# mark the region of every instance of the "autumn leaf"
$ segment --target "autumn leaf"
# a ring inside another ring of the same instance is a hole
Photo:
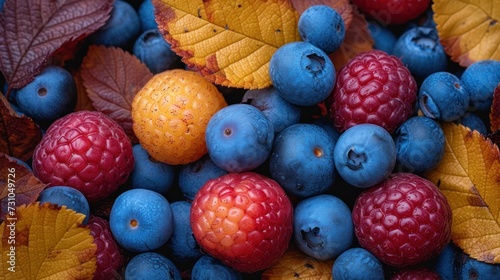
[[[498,147],[475,130],[471,130],[461,124],[443,123],[442,126],[446,140],[444,156],[439,165],[434,169],[423,175],[436,184],[447,198],[452,210],[452,241],[473,258],[488,263],[500,263],[500,153]]]
[[[0,94],[0,152],[17,158],[24,161],[30,158],[36,146],[40,141],[42,137],[42,133],[39,127],[32,119],[25,116],[19,116],[12,108],[10,104],[3,94]]]
[[[93,238],[88,227],[81,224],[85,216],[72,210],[68,209],[64,206],[60,208],[53,204],[47,203],[41,204],[35,203],[18,207],[15,217],[11,220],[7,220],[0,225],[0,235],[2,239],[2,249],[0,270],[6,280],[11,279],[92,279],[96,269],[96,258],[95,254],[97,247],[93,242]],[[15,254],[14,263],[10,263],[12,250]]]
[[[357,7],[353,5],[352,8],[352,21],[350,27],[346,31],[344,40],[340,46],[338,50],[328,55],[332,61],[337,72],[343,66],[352,58],[358,54],[363,52],[372,50],[374,43],[373,39],[368,28],[368,23],[365,18],[365,16],[358,11]]]
[[[291,245],[277,263],[264,271],[261,280],[295,279],[326,280],[332,280],[332,267],[334,262],[333,260],[325,261],[320,261],[313,258],[300,251],[295,245]]]
[[[63,46],[92,33],[105,24],[111,11],[114,0],[63,0],[59,1],[47,0],[7,0],[0,15],[0,68],[9,85],[7,96],[11,88],[20,88],[32,81],[34,77],[40,72],[49,58]]]
[[[136,94],[148,81],[153,75],[145,64],[131,54],[119,48],[114,47],[96,46],[90,46],[86,56],[84,58],[81,67],[81,74],[84,85],[95,109],[102,112],[114,120],[121,125],[133,143],[138,142],[132,128],[131,106],[133,99]]]
[[[495,131],[500,130],[500,83],[495,89],[494,91],[492,104],[490,113],[489,118],[490,116],[490,128],[492,132],[497,132]]]
[[[77,97],[78,95],[77,103],[75,107],[74,111],[96,111],[89,97],[86,89],[83,83],[83,80],[81,76],[81,71],[78,71],[73,74],[73,78],[74,78],[77,90]]]
[[[0,213],[0,222],[10,211],[14,211],[16,205],[29,204],[34,202],[37,200],[40,193],[47,185],[37,179],[30,170],[7,155],[2,153],[0,153]]]
[[[461,66],[466,67],[476,61],[487,59],[493,59],[500,60],[500,25],[498,22],[500,19],[499,1],[463,0],[435,0],[432,6],[434,14],[434,18],[441,43],[445,50],[452,60],[460,64]]]
[[[298,11],[299,15],[301,14],[308,8],[315,5],[325,5],[330,7],[336,10],[341,16],[344,22],[345,28],[348,29],[351,23],[352,17],[352,6],[349,0],[291,0],[293,7]]]
[[[269,61],[276,50],[286,43],[301,40],[298,30],[298,14],[289,1],[283,0],[244,0],[240,1],[220,0],[205,1],[201,0],[186,1],[182,0],[153,0],[156,20],[159,28],[166,40],[170,43],[172,50],[182,57],[182,61],[191,69],[198,72],[212,82],[221,86],[251,89],[265,88],[271,85],[269,73]]]

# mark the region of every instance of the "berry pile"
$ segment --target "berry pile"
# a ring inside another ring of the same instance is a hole
[[[451,243],[452,212],[449,203],[438,187],[422,176],[441,162],[445,149],[445,136],[439,122],[458,122],[483,134],[488,133],[487,115],[492,103],[493,90],[500,81],[500,61],[491,60],[479,61],[466,68],[458,66],[450,60],[440,42],[429,0],[350,1],[369,21],[368,27],[374,40],[373,49],[353,55],[342,67],[335,67],[331,54],[340,50],[349,30],[341,14],[329,6],[315,5],[303,11],[296,25],[301,40],[284,44],[275,51],[269,62],[270,87],[250,90],[228,88],[214,84],[182,63],[157,27],[153,0],[116,0],[111,15],[105,25],[85,39],[85,43],[122,48],[137,58],[152,72],[152,77],[135,95],[130,105],[132,139],[117,121],[99,111],[75,110],[78,99],[76,79],[63,66],[49,65],[27,86],[12,91],[8,101],[17,112],[30,118],[44,131],[30,161],[20,162],[32,169],[34,176],[49,186],[37,197],[40,202],[62,205],[86,216],[82,226],[89,228],[97,246],[95,279],[260,279],[262,272],[276,264],[291,245],[304,254],[319,261],[335,261],[331,269],[332,279],[448,279],[471,276],[472,270],[488,280],[499,275],[500,267],[471,259]]]

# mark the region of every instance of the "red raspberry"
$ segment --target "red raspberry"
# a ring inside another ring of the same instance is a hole
[[[418,264],[435,256],[447,245],[451,237],[451,209],[445,197],[433,183],[419,176],[409,173],[395,173],[381,183],[362,192],[356,200],[352,213],[355,233],[361,246],[368,250],[384,263],[396,267],[403,267]]]
[[[98,280],[119,279],[121,274],[121,270],[125,263],[125,258],[122,253],[122,249],[115,240],[110,230],[108,221],[99,217],[91,215],[88,222],[91,234],[94,238],[94,242],[97,246],[96,257],[97,260],[96,265],[97,267],[94,276],[94,280]]]
[[[339,70],[334,90],[326,101],[329,110],[329,114],[333,121],[336,128],[341,132],[357,124],[370,123],[383,126],[390,134],[413,113],[417,95],[417,85],[409,71],[398,58],[379,50],[371,50],[357,55]]]
[[[290,201],[281,187],[274,180],[252,172],[244,173],[230,173],[209,181],[199,190],[192,203],[190,219],[194,235],[197,241],[204,250],[227,265],[242,272],[253,272],[264,269],[274,264],[287,249],[293,230],[293,209]]]
[[[52,186],[59,185],[70,186],[79,190],[85,195],[89,202],[93,202],[108,196],[127,180],[129,175],[133,168],[134,162],[131,143],[124,131],[117,123],[102,113],[94,111],[79,111],[65,116],[52,124],[34,151],[33,158],[33,172],[43,182]]]
[[[352,0],[352,3],[358,7],[361,11],[369,17],[372,18],[385,25],[390,24],[402,24],[414,19],[424,12],[429,6],[430,0]]]
[[[422,267],[410,268],[406,269],[402,269],[396,272],[390,279],[391,280],[439,280],[441,279],[440,275],[436,272],[427,267]]]

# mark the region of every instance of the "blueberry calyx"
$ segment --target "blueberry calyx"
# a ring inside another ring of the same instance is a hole
[[[320,236],[319,237],[320,228],[316,227],[312,228],[309,228],[309,230],[301,230],[301,234],[302,238],[306,243],[309,248],[313,250],[318,250],[323,246],[323,242]]]
[[[423,114],[432,118],[437,118],[438,120],[441,116],[441,114],[439,108],[434,100],[428,93],[424,91],[421,94],[419,102],[421,107],[421,110],[425,113]]]
[[[361,152],[361,153],[355,151],[353,147],[348,151],[347,156],[347,160],[346,166],[352,170],[358,170],[363,168],[363,164],[365,163],[367,159],[366,154]]]
[[[438,42],[438,38],[437,34],[433,28],[429,28],[419,27],[421,28],[417,28],[417,32],[415,37],[412,38],[412,42],[423,50],[428,49],[434,50],[435,48],[439,46]]]
[[[316,74],[314,73],[321,72],[324,68],[325,62],[325,58],[314,53],[312,54],[306,55],[306,57],[307,59],[305,68],[310,72]]]

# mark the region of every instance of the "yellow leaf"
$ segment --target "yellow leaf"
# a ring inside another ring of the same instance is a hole
[[[218,0],[205,1],[201,0],[153,0],[156,20],[160,31],[171,45],[173,51],[180,55],[189,68],[199,72],[213,83],[224,86],[251,89],[265,88],[271,85],[269,74],[269,62],[274,52],[281,46],[289,42],[301,40],[298,30],[298,14],[289,1],[285,0],[244,0],[240,1]]]
[[[0,232],[2,248],[1,253],[0,274],[4,275],[4,279],[92,279],[96,268],[96,261],[95,252],[97,248],[93,241],[89,228],[81,225],[85,216],[65,207],[60,207],[47,203],[41,205],[37,202],[33,204],[18,206],[15,217],[10,217],[0,225]]]
[[[432,6],[434,13],[434,17],[441,42],[447,53],[453,61],[458,62],[461,66],[466,67],[476,61],[487,59],[493,59],[500,60],[500,19],[500,0],[483,1],[481,0],[435,0]]]
[[[276,264],[264,271],[261,279],[266,280],[304,279],[315,280],[332,280],[332,267],[335,260],[320,261],[313,258],[300,251],[296,246],[291,245]]]
[[[452,209],[452,241],[473,258],[489,263],[500,263],[500,153],[498,147],[489,140],[476,131],[472,131],[463,125],[451,123],[443,123],[442,126],[446,140],[444,157],[436,168],[426,173],[425,177],[435,183],[446,197]]]

